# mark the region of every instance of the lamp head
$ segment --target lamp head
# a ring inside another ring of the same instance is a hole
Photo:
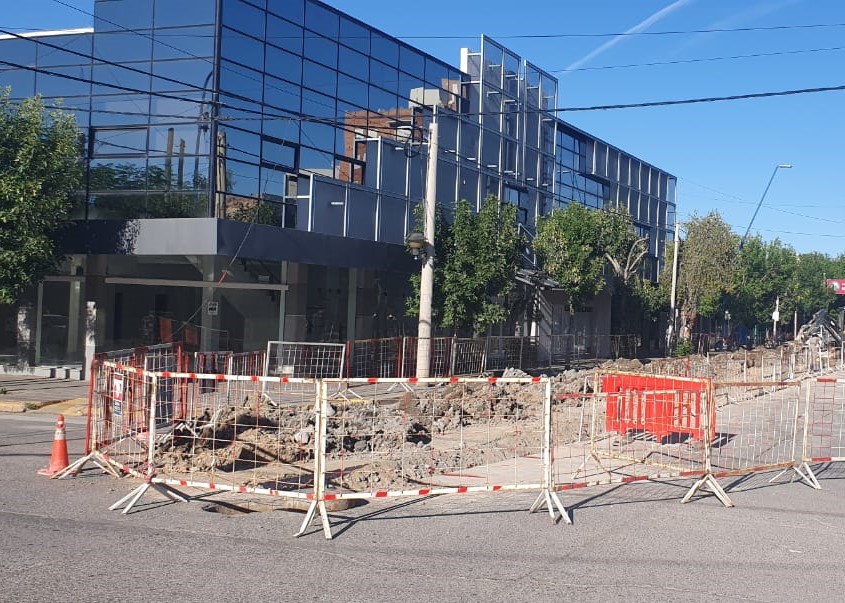
[[[777,167],[783,169],[790,169],[793,167],[792,164],[778,164]]]
[[[426,243],[425,236],[419,232],[412,232],[407,235],[405,243],[414,258],[419,259],[421,255],[425,255],[425,247]]]

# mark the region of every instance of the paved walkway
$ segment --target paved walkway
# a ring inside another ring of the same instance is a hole
[[[54,412],[63,412],[67,414],[83,414],[87,404],[88,390],[88,383],[84,381],[17,375],[2,375],[0,379],[0,412],[21,412],[38,410]]]

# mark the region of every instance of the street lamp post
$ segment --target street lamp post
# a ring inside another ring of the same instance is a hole
[[[788,169],[792,168],[792,164],[777,164],[775,167],[770,178],[762,196],[756,207],[755,211],[747,228],[745,233],[742,238],[739,246],[740,250],[743,248],[753,223],[760,209],[772,183],[778,170],[781,169]]]

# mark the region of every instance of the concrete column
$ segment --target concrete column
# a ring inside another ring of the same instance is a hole
[[[69,296],[67,334],[66,351],[69,358],[75,355],[78,349],[79,341],[81,296],[82,284],[80,281],[74,281],[69,284]]]
[[[285,341],[285,325],[287,310],[287,288],[279,292],[278,336],[277,341]],[[288,262],[282,260],[280,270],[280,280],[281,284],[286,285],[288,284]]]
[[[219,314],[220,310],[219,305],[219,297],[217,290],[214,286],[216,282],[215,257],[202,257],[203,280],[210,285],[203,288],[202,299],[202,307],[200,321],[201,326],[200,343],[200,351],[214,351],[218,350],[220,346],[219,335],[218,331],[220,322]],[[217,314],[213,315],[209,314],[209,302],[218,302]]]
[[[30,302],[24,302],[18,307],[17,324],[17,358],[18,368],[27,368],[33,365],[35,361],[35,341],[34,343],[35,330],[33,327],[34,309]]]
[[[347,340],[354,340],[356,336],[357,310],[358,274],[358,269],[354,268],[350,268],[348,278],[348,296],[346,326],[346,336]]]
[[[89,300],[86,304],[85,331],[85,355],[82,373],[83,380],[88,380],[90,377],[91,366],[96,352],[97,328],[97,312],[96,303]]]

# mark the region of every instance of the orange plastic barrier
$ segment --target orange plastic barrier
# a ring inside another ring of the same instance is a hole
[[[644,375],[615,374],[601,376],[601,391],[606,394],[606,429],[624,434],[630,431],[645,431],[661,441],[669,435],[686,435],[695,440],[704,440],[706,424],[704,420],[707,396],[710,384],[708,379],[677,379]],[[710,438],[715,438],[715,420],[710,420],[709,424]]]

